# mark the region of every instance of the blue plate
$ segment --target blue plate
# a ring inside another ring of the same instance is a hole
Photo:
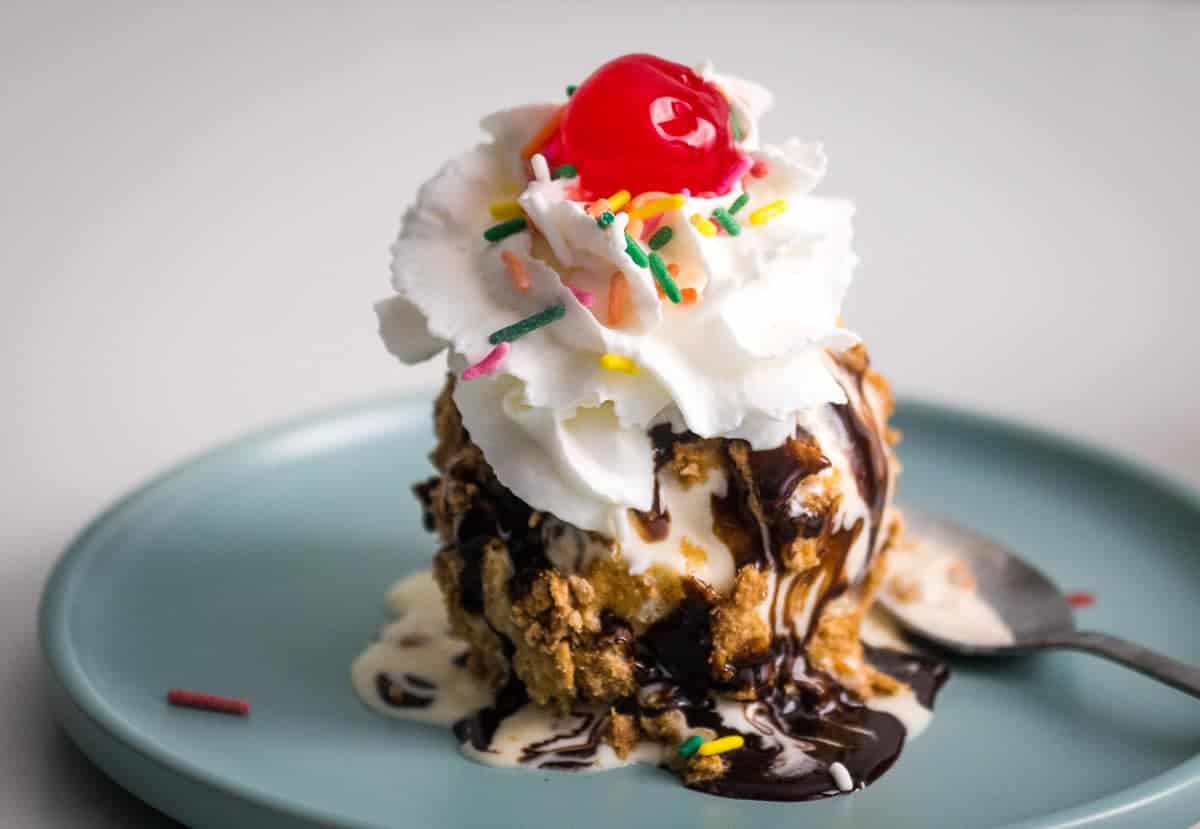
[[[435,542],[423,530],[408,486],[429,472],[424,456],[432,441],[429,406],[424,400],[369,404],[275,429],[193,460],[128,497],[93,523],[70,548],[48,583],[41,612],[41,634],[63,723],[76,742],[108,774],[159,809],[195,827],[583,827],[637,826],[752,827],[1143,827],[1183,829],[1200,818],[1200,702],[1090,656],[1061,653],[1005,663],[959,662],[929,732],[906,747],[896,767],[866,792],[822,802],[787,804],[727,800],[687,791],[668,773],[643,766],[595,775],[491,769],[464,759],[447,731],[378,717],[359,704],[349,685],[349,665],[385,619],[384,592],[397,578],[428,563]],[[1200,502],[1135,467],[1024,428],[928,405],[907,404],[901,412],[904,499],[953,516],[1031,556],[1067,589],[1093,590],[1100,600],[1080,621],[1153,645],[1182,660],[1200,661],[1196,616],[1200,576]],[[162,698],[170,686],[248,697],[254,712],[245,719],[167,707]]]

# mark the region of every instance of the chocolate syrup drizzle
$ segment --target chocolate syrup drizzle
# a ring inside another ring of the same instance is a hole
[[[675,611],[636,640],[627,624],[609,612],[604,617],[606,632],[620,634],[633,652],[639,693],[615,705],[619,711],[652,716],[671,710],[680,711],[692,727],[708,727],[723,735],[734,731],[717,710],[715,692],[755,699],[740,705],[753,730],[744,733],[745,747],[727,755],[727,773],[692,788],[727,797],[791,801],[829,797],[840,793],[827,768],[836,761],[846,767],[856,784],[869,785],[890,767],[902,749],[906,730],[895,716],[870,708],[832,677],[808,667],[805,653],[810,631],[776,635],[767,650],[728,666],[725,680],[715,680],[710,663],[713,609],[717,598],[704,584],[688,579],[684,598]],[[864,367],[836,360],[849,403],[832,406],[856,485],[870,512],[870,521],[834,531],[826,514],[791,514],[785,507],[802,480],[830,465],[811,437],[802,431],[775,450],[749,452],[750,479],[731,474],[727,495],[713,498],[714,532],[731,550],[738,568],[749,565],[782,573],[781,554],[797,537],[819,539],[821,564],[792,579],[781,597],[782,578],[776,578],[770,618],[783,600],[786,618],[793,618],[818,578],[824,578],[812,618],[831,600],[853,587],[843,576],[846,557],[861,532],[869,532],[869,556],[875,555],[890,488],[888,456],[863,387]],[[494,481],[476,481],[488,494],[475,500],[457,526],[456,545],[465,565],[459,579],[464,609],[483,615],[481,568],[486,543],[497,536],[507,543],[515,571],[510,587],[514,600],[522,597],[538,572],[549,567],[540,532],[530,526],[531,508]],[[525,748],[520,762],[546,767],[575,768],[588,766],[604,732],[606,715],[573,712],[580,720],[577,728]],[[864,656],[875,668],[911,686],[922,704],[929,708],[948,675],[945,664],[920,656],[867,647]],[[454,734],[480,751],[487,751],[501,723],[530,701],[523,684],[514,675],[489,706],[455,723]],[[661,506],[656,475],[654,505],[649,512],[630,511],[631,522],[647,542],[668,537],[670,515]],[[700,440],[694,433],[675,433],[666,425],[651,430],[657,469],[671,459],[676,442]],[[810,760],[801,768],[781,768],[786,743]],[[417,493],[428,507],[431,488],[419,485]],[[513,645],[498,633],[510,657]]]
[[[375,679],[377,696],[391,706],[402,708],[429,708],[436,699],[437,689],[433,683],[414,674],[406,673],[398,680],[385,673],[379,673]]]

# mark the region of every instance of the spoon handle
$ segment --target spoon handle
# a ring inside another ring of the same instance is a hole
[[[1048,637],[1042,644],[1048,647],[1065,648],[1084,651],[1099,655],[1133,669],[1191,695],[1200,697],[1200,669],[1155,652],[1133,643],[1104,633],[1083,631],[1070,631]]]

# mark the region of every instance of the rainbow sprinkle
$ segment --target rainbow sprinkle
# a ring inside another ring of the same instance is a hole
[[[744,738],[740,735],[729,735],[705,743],[696,750],[698,754],[705,757],[718,755],[742,748],[744,745]]]
[[[743,134],[740,125],[732,108],[730,108],[729,115],[729,122],[735,142],[741,142],[743,139]]]
[[[779,199],[753,211],[749,216],[750,223],[754,225],[760,225],[764,224],[771,219],[785,212],[787,205],[785,200]]]
[[[621,210],[631,200],[631,193],[627,190],[620,190],[610,196],[605,200],[612,211],[617,212]]]
[[[690,737],[678,747],[677,752],[680,757],[685,759],[696,753],[697,749],[703,744],[704,740],[700,735],[694,735]]]
[[[629,300],[629,291],[627,281],[622,272],[617,271],[612,274],[609,286],[607,314],[607,324],[612,327],[620,326],[624,318],[625,309]]]
[[[594,303],[594,295],[590,292],[576,287],[568,286],[574,296],[584,307],[591,308]]]
[[[648,245],[653,250],[658,250],[665,246],[673,238],[673,231],[671,227],[663,225],[650,237]]]
[[[544,146],[558,128],[565,111],[565,106],[561,106],[555,112],[530,140],[523,147],[519,156],[525,161],[530,160],[535,153]]]
[[[489,210],[490,215],[495,219],[500,220],[505,220],[523,217],[524,213],[519,203],[513,199],[509,201],[497,202],[490,205]]]
[[[573,96],[578,87],[577,85],[568,85],[566,88],[566,95],[569,97]]]
[[[748,172],[751,177],[762,179],[769,173],[769,168],[766,162],[762,160],[756,160],[753,163]]]
[[[531,286],[529,275],[524,261],[511,250],[502,250],[501,256],[513,286],[522,293],[528,293]]]
[[[569,163],[560,165],[554,168],[551,173],[551,180],[565,178],[573,178],[577,176],[577,169],[575,165]]]
[[[597,225],[601,228],[606,228],[612,224],[615,217],[611,211],[606,210],[599,215],[596,219]]]
[[[626,239],[627,243],[626,252],[635,263],[640,267],[647,267],[649,261],[644,251],[635,239],[626,232]]]
[[[465,369],[460,376],[463,381],[470,381],[489,374],[493,373],[509,352],[511,347],[508,342],[501,342],[494,347],[483,359]]]
[[[496,242],[522,231],[527,228],[527,221],[523,218],[514,218],[489,227],[484,231],[483,235],[486,240],[490,242]]]
[[[728,213],[731,215],[735,214],[745,206],[748,202],[750,197],[748,193],[742,192],[728,208]]]
[[[621,372],[632,375],[637,374],[639,370],[637,365],[634,361],[627,357],[611,353],[606,353],[599,358],[599,363],[601,367],[607,370]]]
[[[487,338],[490,344],[497,345],[501,343],[514,341],[565,316],[565,304],[557,303],[539,312],[494,332]]]
[[[723,208],[715,208],[712,214],[713,219],[731,236],[736,236],[740,234],[741,228],[737,221],[730,216],[727,210]]]
[[[690,218],[691,223],[703,236],[711,238],[716,236],[717,232],[717,228],[713,223],[703,216],[699,214],[693,214]]]
[[[633,208],[628,211],[631,218],[638,219],[644,219],[664,213],[670,210],[682,208],[686,202],[686,197],[681,194],[675,194],[650,201],[643,205]]]
[[[678,305],[681,301],[682,296],[678,286],[669,271],[662,257],[656,252],[652,252],[649,257],[649,267],[656,281],[671,302]]]

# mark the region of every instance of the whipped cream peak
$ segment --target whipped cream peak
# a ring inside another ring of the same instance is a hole
[[[663,421],[703,436],[747,439],[755,449],[774,448],[795,432],[798,415],[822,404],[846,402],[844,392],[831,373],[825,351],[853,347],[859,338],[839,324],[842,302],[857,260],[851,249],[853,208],[848,202],[811,195],[827,169],[822,146],[790,140],[778,145],[760,144],[758,120],[771,104],[771,95],[761,86],[702,68],[697,75],[721,89],[740,138],[736,146],[746,172],[723,194],[632,193],[621,203],[620,194],[588,193],[570,158],[554,158],[554,172],[535,175],[524,151],[541,136],[550,153],[564,151],[559,135],[545,135],[565,105],[537,104],[494,113],[481,122],[491,139],[450,160],[420,189],[392,249],[392,297],[376,304],[381,336],[390,351],[404,362],[417,363],[448,349],[450,370],[459,373],[492,353],[491,334],[558,304],[561,318],[518,337],[492,373],[457,385],[454,396],[467,428],[503,483],[532,506],[585,529],[616,536],[624,509],[650,509],[655,478],[648,428]],[[501,214],[525,220],[517,231],[491,242],[482,233],[503,221]],[[663,269],[682,301],[663,296]],[[603,355],[615,355],[629,371],[606,368]],[[601,196],[615,199],[606,216]],[[512,272],[515,260],[524,281],[519,285]],[[735,232],[720,227],[726,216]]]

